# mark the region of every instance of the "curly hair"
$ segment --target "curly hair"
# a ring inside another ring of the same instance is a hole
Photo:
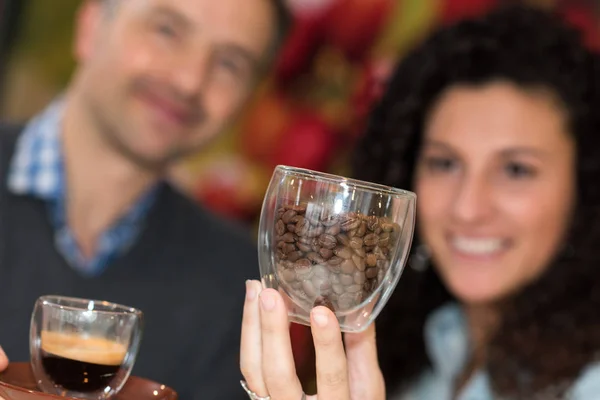
[[[388,85],[386,93],[373,110],[366,132],[358,144],[352,160],[354,177],[406,189],[413,189],[413,175],[421,144],[425,119],[441,93],[456,84],[481,85],[498,80],[510,82],[524,89],[545,88],[559,99],[568,117],[568,130],[576,142],[577,160],[576,204],[563,249],[558,249],[552,262],[543,276],[503,303],[500,308],[502,323],[489,344],[486,366],[495,394],[526,399],[551,390],[563,397],[566,389],[590,362],[597,360],[600,347],[600,120],[600,70],[597,56],[584,46],[578,32],[565,24],[558,14],[518,5],[509,5],[475,19],[465,20],[439,30],[407,55],[398,65]],[[380,364],[390,393],[408,384],[430,364],[423,339],[423,329],[427,316],[443,303],[455,300],[432,267],[421,273],[407,267],[394,293],[377,321]],[[419,240],[417,236],[412,247],[417,248]]]

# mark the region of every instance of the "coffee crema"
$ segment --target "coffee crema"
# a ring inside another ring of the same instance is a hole
[[[109,386],[119,371],[127,353],[127,346],[107,339],[95,337],[85,337],[76,334],[41,331],[41,362],[46,373],[54,384],[68,390],[85,393],[101,390]]]

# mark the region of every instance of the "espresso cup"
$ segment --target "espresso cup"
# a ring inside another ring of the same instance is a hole
[[[137,309],[109,302],[58,296],[42,296],[36,302],[31,320],[30,341],[31,367],[38,386],[44,392],[62,396],[93,400],[110,398],[120,391],[130,375],[139,349],[143,327],[143,313]]]

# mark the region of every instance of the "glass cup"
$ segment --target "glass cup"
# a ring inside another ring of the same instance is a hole
[[[335,314],[343,332],[361,332],[370,325],[381,311],[397,284],[406,263],[413,237],[416,207],[416,195],[408,191],[329,174],[285,166],[276,166],[264,200],[260,218],[258,247],[261,278],[264,286],[278,290],[286,301],[290,321],[310,326],[310,310],[317,305],[328,306]]]
[[[107,399],[119,392],[129,377],[137,355],[143,330],[143,313],[137,309],[103,301],[56,296],[42,296],[36,302],[32,316],[30,330],[30,350],[32,371],[40,389],[47,393],[84,399]]]

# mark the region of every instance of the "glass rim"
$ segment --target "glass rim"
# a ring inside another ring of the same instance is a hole
[[[53,308],[57,308],[80,312],[92,312],[100,314],[115,315],[134,315],[140,318],[143,314],[142,311],[133,307],[128,306],[112,302],[101,300],[81,298],[57,295],[45,295],[38,298],[37,302],[45,306],[49,306]],[[105,309],[89,308],[90,303],[100,306],[107,308]],[[63,301],[70,304],[59,304]]]
[[[335,184],[345,183],[370,192],[382,192],[388,195],[407,198],[412,200],[416,200],[417,194],[411,191],[390,186],[346,177],[339,175],[297,167],[282,165],[277,165],[274,171],[282,171],[288,173],[292,173],[305,178],[314,180],[319,179],[331,183],[337,183]]]

